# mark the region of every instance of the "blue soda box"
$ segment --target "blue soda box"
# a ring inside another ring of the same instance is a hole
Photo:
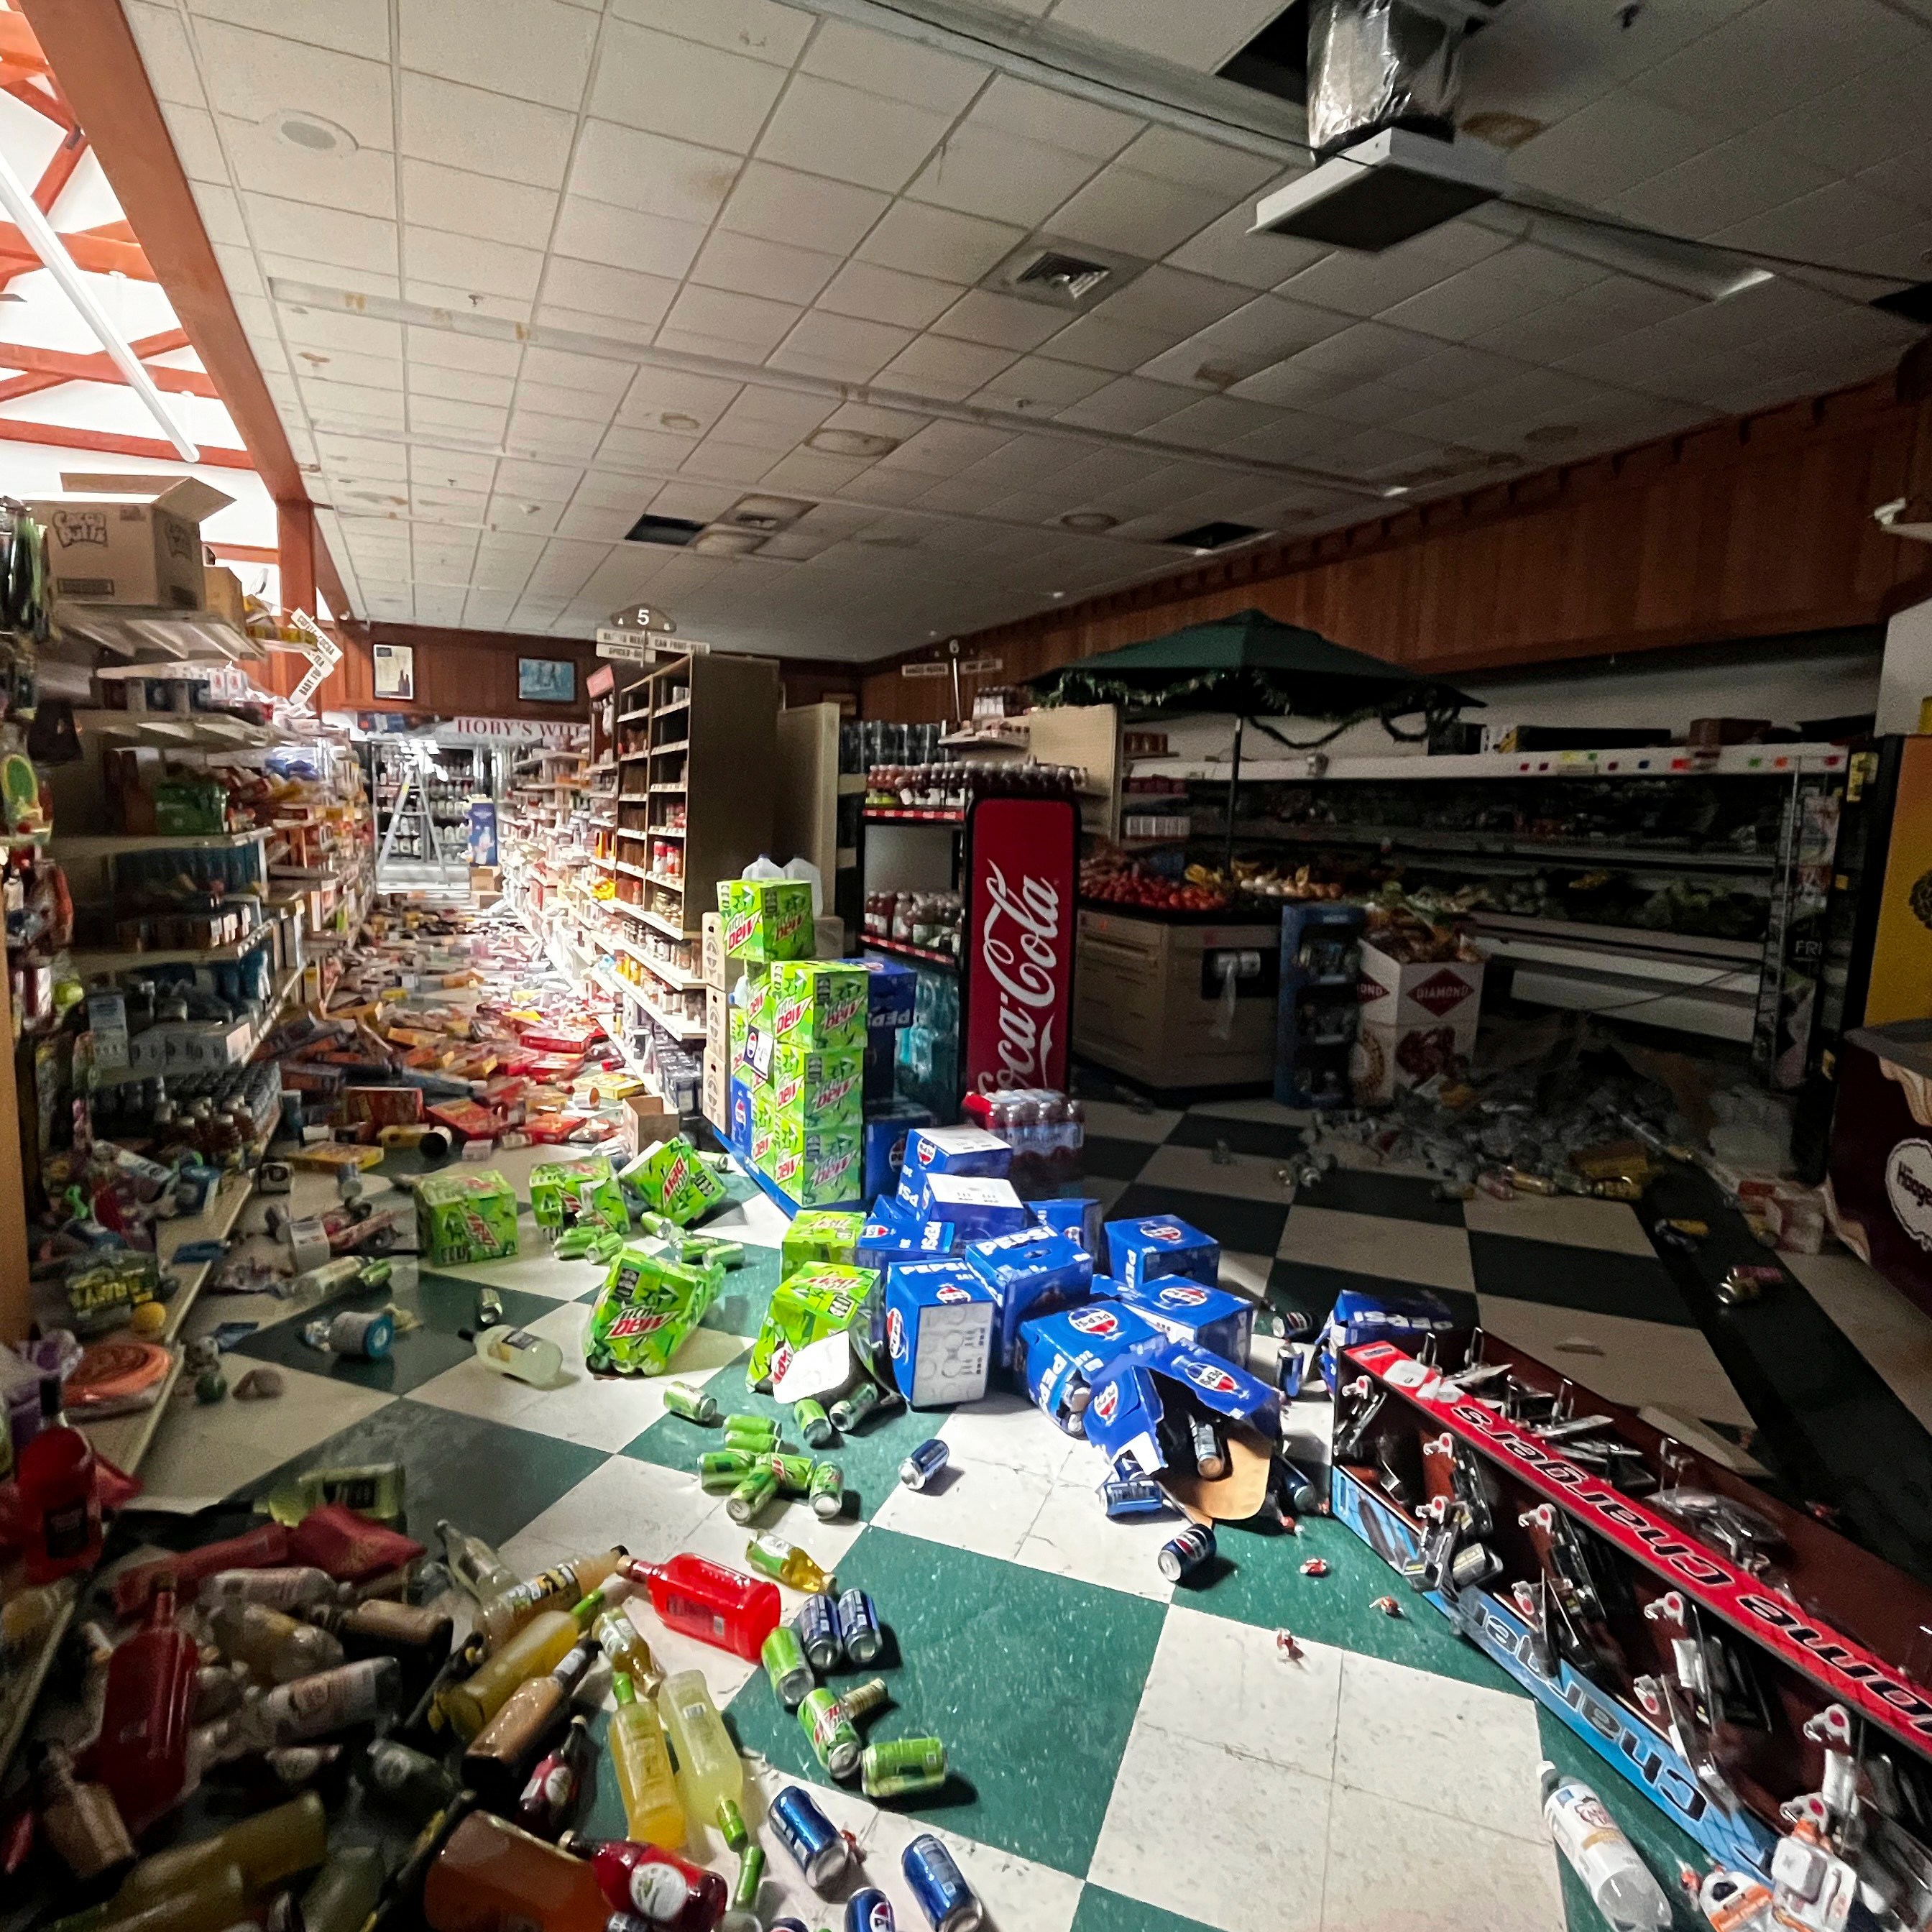
[[[1158,1347],[1136,1348],[1114,1359],[1094,1381],[1084,1418],[1087,1436],[1112,1460],[1128,1455],[1150,1476],[1165,1467],[1165,1454],[1160,1445],[1158,1424],[1170,1406],[1184,1411],[1190,1406],[1256,1430],[1271,1450],[1279,1440],[1280,1415],[1278,1391],[1229,1362],[1184,1343],[1168,1342]]]
[[[1246,1298],[1186,1276],[1167,1276],[1131,1286],[1124,1282],[1114,1284],[1109,1292],[1172,1341],[1187,1343],[1240,1366],[1247,1364],[1252,1334],[1256,1306]]]
[[[861,1137],[864,1192],[868,1198],[890,1194],[896,1190],[909,1135],[913,1130],[932,1126],[934,1117],[930,1111],[913,1102],[893,1098],[881,1102],[866,1102]]]
[[[869,1216],[856,1244],[855,1258],[860,1265],[881,1269],[894,1262],[932,1258],[953,1254],[958,1246],[956,1228],[950,1222],[926,1222],[910,1230]]]
[[[915,1014],[916,975],[914,968],[899,962],[874,957],[860,962],[871,976],[868,989],[868,1030],[889,1032],[911,1024]]]
[[[1030,1204],[1034,1218],[1040,1224],[1076,1239],[1098,1262],[1101,1252],[1101,1202],[1094,1198],[1071,1198],[1038,1202]]]
[[[923,1127],[909,1135],[898,1189],[898,1198],[916,1210],[923,1211],[926,1204],[925,1186],[928,1179],[935,1175],[967,1176],[1004,1180],[1010,1171],[1012,1151],[1008,1144],[984,1130],[968,1126]]]
[[[1109,1273],[1126,1288],[1159,1277],[1178,1274],[1213,1287],[1217,1282],[1220,1251],[1218,1242],[1175,1217],[1157,1216],[1135,1220],[1110,1222],[1106,1224]]]
[[[741,1153],[748,1153],[751,1145],[753,1121],[753,1088],[748,1082],[734,1076],[729,1083],[728,1100],[728,1137],[733,1146]]]
[[[953,1223],[967,1242],[979,1241],[1027,1229],[1034,1225],[1028,1210],[1006,1180],[945,1173],[926,1174],[917,1211],[922,1220],[943,1220]],[[904,1176],[911,1166],[910,1153],[902,1174],[901,1198],[904,1198]]]
[[[1065,1433],[1078,1436],[1085,1432],[1082,1414],[1090,1384],[1109,1364],[1130,1348],[1159,1342],[1158,1334],[1123,1303],[1096,1300],[1082,1306],[1027,1319],[1021,1325],[1018,1335],[1024,1352],[1024,1376],[1028,1397]]]
[[[1386,1341],[1412,1353],[1426,1335],[1450,1332],[1461,1325],[1448,1302],[1424,1287],[1375,1290],[1344,1289],[1336,1297],[1329,1322],[1320,1339],[1318,1364],[1328,1391],[1334,1394],[1341,1371],[1341,1350],[1375,1340]]]
[[[1085,1301],[1091,1296],[1093,1258],[1071,1238],[1034,1224],[1007,1235],[969,1243],[964,1258],[998,1298],[1000,1312],[998,1358],[1000,1366],[1017,1369],[1021,1366],[1018,1332],[1022,1320]]]
[[[894,1262],[887,1269],[884,1298],[885,1340],[894,1381],[904,1399],[915,1408],[980,1400],[986,1395],[999,1311],[992,1291],[968,1268],[951,1259]]]

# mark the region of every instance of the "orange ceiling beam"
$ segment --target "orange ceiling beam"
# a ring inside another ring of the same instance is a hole
[[[63,425],[11,418],[0,418],[0,440],[86,451],[94,453],[158,459],[178,465],[181,460],[172,443],[164,440],[75,428]],[[197,464],[250,471],[256,466],[248,451],[200,446]]]
[[[101,274],[121,274],[129,279],[152,282],[158,279],[140,244],[85,232],[62,232],[59,238],[78,268]],[[0,222],[0,256],[11,257],[38,268],[41,264],[22,232],[12,224]]]
[[[0,61],[34,74],[47,73],[50,64],[31,23],[19,12],[0,12]]]
[[[75,378],[74,374],[47,368],[50,358],[64,362],[80,362],[104,365],[105,373],[97,375],[90,373],[80,378],[118,382],[123,379],[111,362],[102,354],[76,356],[67,352],[28,349],[26,345],[1,344],[0,365],[38,371],[0,382],[0,402],[45,391]],[[185,332],[174,329],[136,340],[130,345],[138,359],[190,346]],[[155,370],[157,378],[164,374],[182,374],[193,372]]]
[[[10,368],[33,374],[52,375],[61,381],[87,381],[126,386],[126,380],[104,353],[85,354],[36,348],[0,341],[0,368]],[[155,366],[148,371],[157,387],[164,392],[220,400],[212,379],[200,371]],[[10,400],[16,392],[10,382],[0,380],[0,401]],[[158,352],[137,351],[138,356]]]

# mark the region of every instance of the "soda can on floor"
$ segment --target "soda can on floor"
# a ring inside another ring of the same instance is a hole
[[[815,1448],[830,1446],[835,1433],[825,1408],[815,1400],[806,1397],[795,1402],[793,1410],[794,1423],[807,1446]]]
[[[903,1874],[933,1932],[976,1932],[981,1922],[982,1906],[949,1851],[936,1837],[928,1832],[913,1839],[902,1854]]]
[[[872,1598],[861,1588],[848,1588],[836,1600],[836,1626],[838,1643],[851,1664],[861,1666],[870,1666],[884,1651],[883,1631]]]
[[[814,1514],[822,1520],[834,1521],[843,1514],[844,1507],[844,1488],[842,1470],[836,1463],[824,1462],[816,1465],[812,1473],[806,1492]]]
[[[848,1718],[856,1724],[882,1707],[890,1700],[890,1690],[884,1677],[877,1677],[840,1692],[840,1701]]]
[[[895,1916],[889,1900],[883,1892],[869,1886],[854,1893],[846,1904],[843,1932],[897,1932]]]
[[[673,1382],[664,1385],[663,1398],[666,1411],[682,1418],[706,1426],[716,1423],[720,1413],[716,1397],[680,1382]]]
[[[858,1772],[862,1747],[858,1732],[836,1693],[822,1685],[809,1693],[799,1707],[798,1720],[822,1768],[840,1781],[849,1779]]]
[[[733,1522],[742,1526],[750,1523],[776,1497],[778,1486],[776,1479],[767,1468],[754,1467],[732,1490],[727,1500],[727,1512]]]
[[[755,1844],[748,1844],[740,1855],[740,1865],[730,1896],[732,1909],[749,1912],[754,1911],[765,1870],[766,1859],[762,1849]]]
[[[728,1797],[721,1800],[718,1807],[717,1823],[728,1849],[741,1854],[752,1840],[739,1804]]]
[[[918,1738],[890,1741],[868,1746],[861,1759],[862,1789],[867,1797],[878,1799],[927,1793],[944,1786],[948,1776],[946,1754],[943,1742],[935,1738]]]
[[[747,1452],[726,1450],[701,1454],[698,1467],[701,1489],[710,1493],[729,1493],[752,1472],[754,1459]]]
[[[818,1465],[808,1456],[775,1452],[764,1460],[783,1494],[790,1496],[804,1496],[808,1495]]]
[[[1099,1486],[1099,1494],[1108,1517],[1124,1518],[1159,1513],[1168,1508],[1167,1498],[1158,1484],[1145,1478],[1111,1479]]]
[[[914,1448],[902,1464],[900,1478],[902,1485],[916,1491],[923,1491],[946,1466],[950,1460],[950,1450],[944,1441],[935,1437],[925,1441]]]
[[[807,1596],[800,1606],[793,1623],[808,1661],[814,1670],[822,1673],[836,1668],[843,1660],[840,1622],[834,1598],[827,1592]]]
[[[770,1801],[766,1820],[776,1838],[812,1888],[822,1894],[838,1882],[849,1865],[850,1849],[845,1839],[833,1826],[809,1793],[796,1785],[783,1787]]]
[[[775,1627],[762,1646],[760,1658],[774,1691],[786,1709],[795,1711],[814,1685],[814,1674],[796,1630],[782,1622]]]
[[[784,1916],[772,1921],[767,1932],[808,1932],[808,1929],[802,1920],[792,1916]]]
[[[1217,1546],[1213,1530],[1204,1525],[1191,1524],[1162,1547],[1156,1561],[1162,1575],[1171,1582],[1178,1582],[1198,1573],[1215,1556]]]
[[[862,1382],[850,1395],[833,1404],[829,1418],[835,1428],[842,1433],[850,1433],[881,1406],[884,1397],[876,1384],[868,1381]]]

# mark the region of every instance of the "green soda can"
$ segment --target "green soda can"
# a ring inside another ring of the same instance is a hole
[[[729,1450],[709,1452],[701,1456],[698,1464],[701,1489],[711,1494],[734,1491],[753,1471],[755,1459],[747,1452]]]
[[[752,1841],[739,1805],[729,1798],[721,1798],[717,1811],[717,1823],[729,1849],[742,1854]]]
[[[735,1414],[726,1416],[724,1426],[728,1438],[742,1437],[753,1444],[761,1443],[770,1448],[776,1448],[780,1438],[780,1428],[776,1419],[754,1414]]]
[[[776,1496],[777,1483],[768,1468],[754,1467],[730,1492],[726,1505],[728,1514],[734,1523],[742,1526],[751,1523]]]
[[[762,1849],[754,1844],[747,1844],[740,1855],[740,1866],[731,1894],[730,1904],[734,1910],[752,1911],[754,1908],[764,1874],[766,1860]]]
[[[809,1456],[775,1452],[764,1460],[778,1482],[781,1492],[787,1496],[807,1496],[818,1466]]]
[[[819,1762],[835,1779],[848,1780],[858,1770],[862,1750],[859,1736],[836,1693],[822,1685],[810,1692],[799,1706],[799,1720]]]
[[[812,1509],[818,1518],[828,1521],[837,1519],[843,1512],[844,1496],[842,1471],[837,1464],[819,1463],[812,1468],[807,1492]]]
[[[716,1422],[720,1412],[716,1398],[707,1394],[675,1381],[665,1385],[663,1392],[664,1405],[668,1412],[692,1422],[707,1426]]]
[[[932,1791],[944,1785],[947,1777],[946,1753],[943,1742],[934,1737],[896,1740],[870,1745],[863,1752],[861,1762],[861,1783],[865,1796],[874,1798],[900,1797]]]
[[[808,1448],[822,1448],[830,1445],[835,1433],[824,1408],[817,1402],[808,1398],[800,1400],[794,1406],[793,1418],[796,1426]]]
[[[851,1395],[832,1405],[829,1419],[841,1433],[849,1433],[880,1407],[884,1398],[878,1386],[868,1381],[861,1383]]]
[[[841,1700],[848,1717],[855,1721],[866,1717],[890,1701],[890,1689],[884,1677],[877,1677],[842,1692]]]
[[[787,1710],[796,1710],[815,1685],[815,1677],[796,1631],[788,1624],[781,1623],[776,1627],[761,1646],[760,1659],[775,1692]]]

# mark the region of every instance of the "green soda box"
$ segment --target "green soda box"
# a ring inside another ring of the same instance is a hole
[[[837,1330],[850,1328],[860,1317],[877,1284],[875,1270],[820,1262],[787,1274],[774,1292],[747,1363],[748,1382],[758,1384],[770,1374],[778,1350],[794,1351]]]
[[[775,1160],[766,1172],[800,1208],[821,1208],[858,1198],[862,1196],[861,1131],[859,1126],[805,1130],[794,1139],[786,1136],[784,1117],[782,1117],[775,1139]]]
[[[802,1211],[792,1220],[784,1238],[782,1249],[782,1280],[800,1269],[820,1264],[850,1266],[854,1262],[858,1240],[867,1220],[862,1213],[821,1210]]]
[[[590,1316],[584,1341],[586,1366],[596,1372],[656,1376],[666,1372],[675,1354],[712,1304],[722,1276],[722,1268],[696,1268],[650,1254],[640,1247],[626,1246],[614,1257]]]
[[[567,1213],[581,1223],[598,1223],[622,1233],[629,1230],[629,1213],[608,1160],[600,1155],[540,1164],[532,1168],[529,1181],[532,1216],[540,1226],[552,1228],[562,1226]]]
[[[803,959],[774,965],[768,976],[772,1000],[770,1027],[776,1045],[797,1048],[863,1048],[867,1041],[871,975],[863,967]]]
[[[660,1144],[630,1178],[632,1184],[652,1209],[680,1226],[688,1225],[728,1198],[724,1183],[699,1159],[690,1141],[681,1136]]]
[[[511,1186],[500,1172],[484,1168],[468,1172],[451,1171],[426,1178],[416,1189],[418,1243],[425,1262],[433,1268],[484,1262],[518,1255],[517,1199]]]
[[[781,1044],[774,1049],[770,1091],[776,1118],[789,1118],[802,1127],[830,1127],[860,1124],[862,1113],[863,1054],[862,1050],[818,1050]]]
[[[809,959],[815,945],[811,886],[807,881],[786,880],[720,880],[717,890],[726,957],[760,961]]]

